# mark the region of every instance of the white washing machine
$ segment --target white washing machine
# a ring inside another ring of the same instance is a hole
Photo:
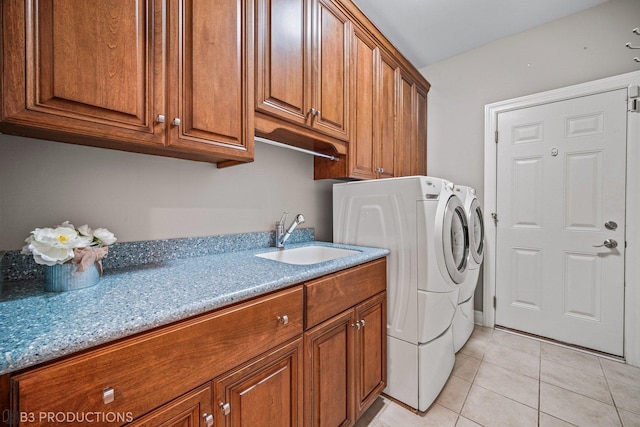
[[[334,184],[333,191],[334,242],[388,248],[390,252],[387,264],[387,311],[388,361],[386,394],[416,409],[424,411],[431,405],[448,379],[455,361],[453,345],[452,322],[457,308],[459,285],[464,282],[467,272],[469,241],[466,216],[462,202],[454,193],[454,183],[438,178],[415,176]]]
[[[469,240],[468,273],[465,280],[460,286],[458,305],[454,318],[453,325],[453,333],[454,351],[457,352],[462,348],[469,338],[473,331],[474,325],[474,294],[478,282],[480,267],[483,261],[484,249],[484,230],[483,215],[481,207],[477,198],[475,189],[465,186],[456,185],[454,192],[462,200],[467,217],[469,232]]]

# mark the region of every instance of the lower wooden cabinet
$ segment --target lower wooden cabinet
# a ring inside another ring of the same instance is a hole
[[[383,390],[386,382],[386,259],[380,259],[305,283],[305,331],[304,335],[305,349],[305,426],[352,426]]]
[[[216,426],[234,427],[243,426],[302,426],[302,383],[303,379],[302,370],[302,337],[271,352],[219,378],[214,381],[214,399]]]
[[[386,381],[386,259],[379,259],[306,282],[303,286],[296,286],[192,318],[22,372],[0,376],[0,413],[19,414],[9,424],[21,426],[90,425],[94,426],[169,427],[351,426],[381,393]],[[94,417],[85,421],[71,422],[69,416]]]
[[[359,319],[361,327],[355,330],[354,360],[356,377],[354,382],[355,390],[356,420],[363,414],[381,393],[386,385],[386,369],[387,365],[386,352],[387,335],[386,328],[386,291],[355,307],[355,319]]]
[[[155,427],[159,426],[166,427],[212,427],[214,424],[214,417],[212,413],[212,395],[211,386],[209,383],[159,408],[131,423],[126,427]]]
[[[305,333],[305,370],[306,398],[305,405],[306,421],[305,426],[337,426],[352,425],[355,421],[355,417],[353,401],[353,385],[354,381],[352,357],[354,342],[351,326],[355,321],[353,310],[349,310],[327,321]]]
[[[305,346],[305,426],[352,426],[384,389],[386,380],[386,292],[382,292],[353,308],[337,315],[304,333]]]

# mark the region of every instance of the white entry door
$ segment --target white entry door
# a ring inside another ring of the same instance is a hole
[[[497,181],[496,307],[496,324],[510,328],[617,355],[623,356],[626,145],[627,94],[625,89],[612,91],[505,112],[498,114]]]

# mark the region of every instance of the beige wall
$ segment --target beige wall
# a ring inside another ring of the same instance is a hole
[[[459,184],[474,186],[483,196],[484,106],[490,103],[633,71],[640,70],[640,64],[633,61],[633,57],[640,54],[625,47],[626,41],[640,46],[640,37],[632,33],[632,29],[640,26],[640,0],[611,0],[600,5],[525,32],[493,42],[482,47],[421,69],[422,73],[432,85],[429,95],[428,126],[428,174],[447,178]]]
[[[289,222],[296,213],[303,213],[308,221],[302,227],[315,227],[317,240],[332,240],[331,181],[313,181],[313,156],[256,143],[255,162],[219,170],[212,164],[152,156],[4,135],[0,135],[0,250],[20,249],[26,236],[36,227],[52,226],[68,219],[77,226],[87,223],[93,228],[105,227],[114,232],[120,241],[131,241],[224,234],[271,230],[285,209],[290,212]]]
[[[477,189],[482,204],[484,193],[484,106],[491,103],[625,73],[640,70],[640,64],[633,61],[634,56],[640,56],[640,52],[626,49],[625,42],[640,46],[640,37],[632,33],[632,29],[640,26],[640,0],[611,0],[598,6],[516,35],[496,41],[471,51],[423,68],[421,72],[432,85],[429,95],[428,114],[428,174],[449,179],[459,184],[472,186]],[[475,310],[482,310],[482,277],[476,292]]]

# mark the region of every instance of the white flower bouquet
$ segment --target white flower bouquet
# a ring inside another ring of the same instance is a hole
[[[101,274],[102,270],[101,261],[108,253],[107,246],[112,244],[117,240],[113,233],[105,228],[100,228],[93,230],[86,225],[76,228],[67,221],[53,228],[36,228],[25,240],[27,244],[22,249],[23,254],[32,254],[36,263],[50,266],[70,262],[74,264],[78,264],[77,271],[82,272],[94,263],[97,263]]]

